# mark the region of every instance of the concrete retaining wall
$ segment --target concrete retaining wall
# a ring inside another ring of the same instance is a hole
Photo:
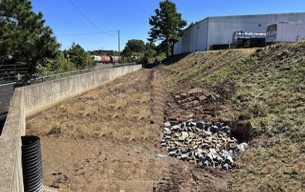
[[[22,89],[16,89],[14,92],[13,97],[11,101],[9,110],[6,121],[0,139],[0,192],[23,192],[22,162],[21,164],[21,135],[25,135],[25,119],[23,98],[23,94]]]
[[[95,72],[73,76],[43,83],[28,86],[15,89],[10,105],[7,117],[0,139],[0,192],[24,192],[22,172],[21,149],[21,136],[25,135],[25,118],[31,116],[40,111],[48,108],[68,98],[82,94],[93,89],[118,77],[137,70],[141,68],[141,65],[135,65],[131,66],[128,66],[113,68]]]
[[[102,84],[112,80],[117,77],[125,74],[139,69],[142,65],[132,65],[134,66],[129,66],[114,68],[110,68],[103,70],[95,72],[77,75],[47,82],[28,86],[24,87],[24,102],[27,116],[30,116],[38,112],[46,109],[68,98],[79,95],[83,93],[98,87]]]

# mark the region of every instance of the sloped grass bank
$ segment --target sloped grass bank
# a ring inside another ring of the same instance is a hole
[[[250,134],[249,147],[237,160],[237,168],[232,171],[232,181],[230,190],[235,191],[305,191],[305,68],[305,41],[291,44],[279,44],[257,49],[238,49],[191,53],[171,65],[161,66],[166,78],[166,82],[169,87],[173,87],[172,92],[199,87],[205,89],[216,88],[225,85],[234,86],[230,99],[221,104],[227,109],[221,111],[221,117],[214,117],[217,122],[218,118],[229,117],[233,124],[249,126]]]
[[[226,66],[235,61],[245,57],[254,52],[255,52],[255,49],[241,50],[236,49],[234,50],[225,50],[217,51],[201,52],[191,53],[190,55],[186,56],[174,64],[174,66],[170,65],[163,67],[163,70],[167,71],[167,77],[166,82],[170,85],[176,85],[180,83],[188,80],[195,81],[202,78],[206,74],[210,74],[211,72],[219,70],[221,68]]]
[[[305,116],[305,42],[301,42],[294,44],[280,44],[257,50],[257,51],[248,57],[236,61],[218,71],[195,82],[195,86],[205,87],[208,86],[217,86],[218,84],[229,83],[234,85],[236,90],[230,101],[236,119],[252,125],[253,129],[251,137],[250,147],[238,160],[239,168],[233,172],[234,179],[233,186],[234,191],[300,191],[305,190]]]

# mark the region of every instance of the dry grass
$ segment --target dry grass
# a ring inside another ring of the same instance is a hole
[[[35,120],[35,124],[31,124],[32,120],[28,120],[27,124],[28,128],[42,125],[41,131],[40,135],[53,135],[59,137],[96,139],[101,137],[106,138],[113,139],[119,142],[122,141],[142,141],[153,137],[154,134],[148,123],[151,117],[151,110],[150,101],[151,97],[149,92],[138,92],[136,88],[132,87],[113,90],[106,88],[111,84],[109,84],[104,87],[60,104],[49,110],[44,112]],[[52,120],[52,123],[47,121]]]

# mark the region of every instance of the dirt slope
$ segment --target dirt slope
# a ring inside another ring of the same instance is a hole
[[[304,82],[305,70],[304,43],[286,45],[279,45],[260,50],[253,49],[200,52],[168,59],[164,64],[152,69],[143,69],[120,78],[80,97],[72,99],[27,120],[27,134],[40,135],[42,146],[44,184],[65,191],[292,191],[304,189],[304,127]],[[250,141],[250,146],[237,160],[237,168],[230,172],[214,168],[199,168],[192,164],[168,156],[160,146],[162,124],[168,120],[185,120],[190,118],[207,121],[221,121],[229,124],[240,138]]]

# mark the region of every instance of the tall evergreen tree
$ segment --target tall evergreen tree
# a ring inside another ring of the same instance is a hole
[[[122,56],[126,57],[127,58],[128,58],[132,56],[137,56],[138,53],[144,53],[146,49],[145,44],[143,40],[133,39],[132,40],[128,40],[128,41],[125,46],[124,50],[122,52]]]
[[[90,54],[83,49],[80,45],[73,42],[71,48],[67,51],[68,57],[71,62],[75,64],[76,67],[80,69],[91,67],[93,66],[94,62]]]
[[[54,58],[57,54],[59,49],[59,45],[56,40],[50,27],[45,25],[45,21],[41,12],[37,13],[37,14],[32,11],[32,5],[30,0],[2,0],[0,3],[0,25],[1,23],[0,32],[0,55],[10,55],[18,62],[23,63],[28,65],[31,73],[33,73],[38,62],[43,60],[46,58]]]
[[[128,42],[127,42],[125,47],[129,47],[132,52],[144,52],[145,50],[145,44],[143,40],[133,39],[132,40],[128,40]]]
[[[154,45],[150,43],[146,43],[146,45],[143,40],[135,39],[131,39],[133,40],[128,40],[128,41],[125,46],[124,50],[123,50],[121,55],[123,56],[126,61],[131,62],[129,61],[145,62],[150,58],[155,56],[155,52],[157,52],[153,49],[155,49]]]
[[[173,48],[174,43],[178,41],[182,34],[182,29],[185,25],[186,27],[187,22],[181,18],[181,14],[177,13],[177,9],[175,4],[169,0],[165,0],[159,3],[160,8],[159,9],[155,9],[155,13],[156,15],[150,17],[149,20],[149,24],[152,26],[149,33],[149,38],[147,39],[151,42],[154,42],[160,40],[161,49],[166,53],[166,56],[169,56],[169,54],[172,54]]]

